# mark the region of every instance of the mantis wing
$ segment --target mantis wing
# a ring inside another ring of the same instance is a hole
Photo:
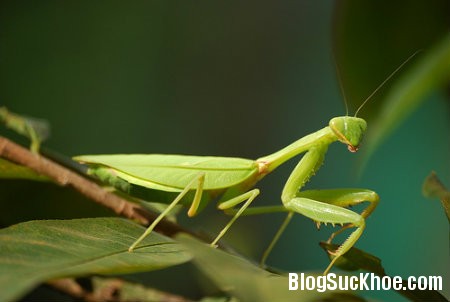
[[[92,165],[106,166],[118,171],[127,181],[146,187],[160,190],[164,187],[182,189],[191,181],[201,173],[205,173],[205,177],[204,190],[212,190],[228,188],[238,184],[248,179],[258,171],[256,162],[248,159],[227,157],[201,156],[175,155],[149,154],[117,154],[113,155],[90,155],[76,156],[74,160]]]

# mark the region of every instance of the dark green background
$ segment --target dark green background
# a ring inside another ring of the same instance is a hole
[[[354,104],[359,104],[403,61],[416,50],[429,48],[446,30],[441,1],[429,2],[411,12],[403,6],[352,6],[347,2],[319,1],[269,1],[263,2],[217,1],[99,1],[77,2],[47,1],[28,2],[2,1],[0,5],[0,103],[17,112],[48,119],[52,126],[52,136],[45,145],[65,155],[96,153],[172,153],[232,156],[256,158],[274,151],[303,136],[327,125],[329,119],[345,113],[333,62],[333,52],[343,75],[345,92]],[[449,186],[448,108],[445,103],[445,94],[436,92],[377,150],[366,166],[361,178],[356,177],[359,154],[350,154],[344,145],[332,145],[323,167],[307,186],[311,188],[358,187],[371,188],[380,194],[381,200],[357,246],[381,258],[389,275],[442,275],[449,281],[448,223],[439,202],[425,199],[421,193],[422,181],[433,168]],[[0,222],[5,225],[31,219],[83,217],[110,214],[64,189],[55,190],[49,185],[1,181]],[[324,269],[329,261],[317,243],[328,238],[329,226],[318,232],[310,220],[297,216],[269,259],[269,264],[288,271]],[[257,260],[284,216],[274,214],[253,218],[242,218],[229,233],[227,239],[243,253]],[[264,193],[255,202],[259,204],[279,204],[282,186],[295,162],[291,162],[263,180],[259,186]],[[190,221],[183,221],[195,229],[215,234],[228,218],[211,210]],[[351,16],[363,16],[359,11],[366,11],[367,17],[354,20]],[[369,117],[370,110],[361,110],[361,117]],[[351,74],[352,63],[360,75]],[[385,40],[387,33],[394,36]]]

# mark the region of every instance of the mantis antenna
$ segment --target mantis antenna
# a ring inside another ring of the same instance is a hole
[[[357,117],[358,112],[359,112],[366,103],[383,87],[398,71],[416,55],[422,50],[419,50],[414,53],[407,59],[389,75],[374,91],[370,94],[358,108],[356,111],[354,116]]]
[[[340,72],[340,70],[338,64],[334,55],[333,54],[333,59],[335,66],[337,76],[341,93],[342,94],[345,106],[346,112],[345,116],[348,116],[348,111],[349,113],[348,107],[348,103],[343,85],[342,78]]]

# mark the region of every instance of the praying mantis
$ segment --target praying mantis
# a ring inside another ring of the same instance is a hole
[[[338,259],[353,247],[364,231],[366,218],[375,210],[379,201],[379,195],[371,190],[353,188],[349,189],[301,190],[322,165],[329,146],[336,141],[347,146],[349,152],[356,152],[366,131],[367,124],[364,119],[357,117],[357,113],[374,94],[405,64],[416,54],[414,54],[404,62],[387,78],[374,91],[360,106],[353,117],[347,115],[332,118],[326,127],[299,139],[279,151],[255,160],[231,157],[149,154],[83,155],[74,157],[74,159],[89,166],[89,173],[127,193],[130,184],[147,189],[146,200],[169,204],[146,230],[129,248],[130,253],[153,231],[156,226],[176,205],[181,204],[189,206],[187,213],[190,217],[194,216],[210,201],[218,198],[218,208],[233,216],[210,244],[214,247],[240,215],[252,215],[277,212],[288,212],[287,216],[263,256],[262,265],[295,212],[314,220],[319,228],[321,223],[343,226],[339,230],[331,234],[327,242],[331,243],[335,236],[347,229],[354,228],[345,241],[334,251],[329,251],[332,259],[323,274],[326,275]],[[305,153],[288,178],[281,193],[281,205],[275,206],[249,207],[261,191],[254,186],[265,176],[290,159],[303,153]],[[360,214],[347,208],[364,202],[370,203]],[[243,203],[239,210],[235,207]]]
[[[331,235],[329,242],[341,231],[351,227],[356,228],[339,248],[333,252],[334,257],[325,272],[326,275],[337,259],[348,251],[356,242],[365,228],[365,220],[377,206],[379,198],[374,191],[362,189],[300,190],[322,164],[329,145],[337,141],[347,145],[350,152],[356,152],[366,130],[366,121],[358,117],[340,116],[331,119],[327,127],[303,137],[279,151],[255,160],[227,157],[176,155],[153,154],[103,155],[88,155],[78,156],[73,159],[90,165],[90,172],[105,181],[112,175],[126,182],[149,189],[154,198],[167,194],[175,197],[168,206],[136,241],[130,246],[129,251],[133,251],[144,238],[150,234],[158,223],[179,203],[189,204],[188,216],[192,217],[210,200],[221,196],[217,207],[222,210],[232,210],[239,204],[243,204],[210,245],[215,246],[239,216],[245,212],[246,215],[279,212],[288,212],[286,220],[276,237],[276,240],[295,212],[314,220],[318,225],[322,223],[341,224],[342,228]],[[249,207],[261,191],[254,187],[258,181],[282,164],[301,153],[305,154],[291,173],[283,188],[281,196],[282,206]],[[366,201],[371,204],[360,214],[345,208]],[[164,202],[164,200],[155,199],[154,201]]]

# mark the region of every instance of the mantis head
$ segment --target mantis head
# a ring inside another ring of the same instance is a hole
[[[365,120],[357,117],[342,116],[340,117],[336,117],[330,120],[329,126],[337,137],[339,141],[347,145],[350,152],[356,152],[366,130],[367,124]]]

